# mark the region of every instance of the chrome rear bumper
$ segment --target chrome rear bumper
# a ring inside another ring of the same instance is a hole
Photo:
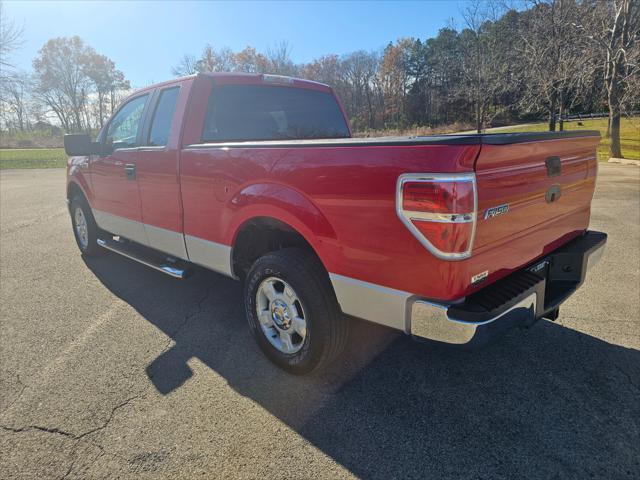
[[[413,302],[408,310],[410,334],[415,337],[454,345],[481,346],[499,334],[517,325],[529,325],[546,316],[553,318],[553,314],[566,299],[584,282],[587,272],[602,258],[607,238],[606,234],[599,232],[586,232],[585,234],[534,263],[548,262],[548,269],[541,275],[531,273],[527,267],[459,302],[447,304],[418,299]],[[497,298],[507,299],[499,305],[492,308],[485,307]],[[481,297],[486,296],[490,301]]]
[[[537,293],[533,293],[498,315],[481,322],[467,321],[451,317],[448,313],[449,306],[419,300],[413,303],[411,314],[411,334],[417,337],[455,345],[465,345],[478,342],[478,336],[490,330],[491,324],[499,321],[505,326],[514,322],[534,322],[536,314]]]

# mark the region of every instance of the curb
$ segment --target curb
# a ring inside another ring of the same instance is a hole
[[[608,163],[613,163],[631,165],[640,166],[640,160],[635,160],[620,158],[609,158]]]

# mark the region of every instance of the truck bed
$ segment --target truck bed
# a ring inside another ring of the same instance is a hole
[[[314,147],[361,147],[386,146],[452,145],[505,145],[537,141],[584,137],[599,136],[599,132],[594,130],[575,130],[571,131],[551,132],[488,133],[484,134],[455,134],[424,136],[361,137],[328,139],[315,139],[295,140],[291,139],[260,141],[200,143],[186,146],[186,148],[195,147],[201,148],[206,147],[218,148],[223,147],[254,148],[291,148]]]

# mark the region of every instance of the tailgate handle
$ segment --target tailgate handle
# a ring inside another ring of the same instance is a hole
[[[559,199],[561,195],[561,190],[560,185],[554,185],[549,188],[547,192],[546,191],[545,199],[547,203],[551,203]]]
[[[547,169],[547,173],[549,177],[553,177],[557,176],[561,174],[561,161],[560,157],[556,156],[550,156],[545,160],[545,164]]]

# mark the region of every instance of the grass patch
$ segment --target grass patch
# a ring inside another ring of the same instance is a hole
[[[42,168],[62,168],[66,166],[67,157],[63,148],[52,148],[50,149],[0,149],[0,169],[19,169]]]
[[[22,132],[18,131],[4,131],[0,132],[0,149],[38,149],[63,148],[63,140],[64,132],[59,128],[54,127],[45,130],[27,131]]]
[[[473,126],[472,124],[464,123],[451,123],[453,124],[443,125],[437,127],[417,126],[401,128],[374,129],[355,131],[354,129],[353,136],[360,138],[367,137],[382,137],[405,136],[420,136],[439,135],[471,130]]]
[[[640,117],[621,118],[621,146],[623,157],[629,159],[640,160]],[[606,162],[609,158],[609,151],[610,139],[605,137],[607,126],[607,118],[601,118],[599,119],[589,119],[580,121],[583,125],[578,125],[578,121],[573,120],[564,123],[564,130],[599,130],[601,134],[602,138],[598,147],[598,159]],[[517,126],[500,129],[499,133],[543,131],[547,131],[547,123],[524,126]]]

